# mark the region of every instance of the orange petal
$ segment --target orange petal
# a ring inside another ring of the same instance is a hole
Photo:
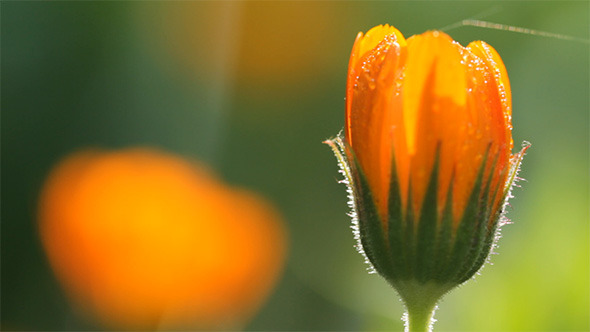
[[[368,31],[364,36],[362,32],[358,33],[354,43],[349,62],[347,81],[346,102],[345,127],[348,134],[350,131],[350,119],[351,105],[353,98],[353,90],[357,85],[358,77],[360,73],[358,62],[375,49],[379,43],[383,41],[386,36],[393,36],[393,42],[398,44],[401,48],[407,44],[401,32],[392,26],[386,25],[379,25]],[[350,135],[346,136],[348,143],[352,144]]]
[[[443,207],[447,192],[457,159],[456,154],[463,146],[468,128],[469,115],[466,103],[466,69],[462,62],[462,47],[445,34],[435,31],[408,38],[408,57],[403,88],[403,122],[398,124],[406,129],[406,148],[395,146],[395,157],[399,164],[401,188],[406,191],[411,180],[415,213],[418,215],[433,167],[437,148],[440,148],[439,191],[439,209]]]
[[[347,104],[345,118],[345,135],[347,143],[353,150],[368,180],[374,194],[376,204],[382,216],[387,216],[387,202],[391,169],[392,129],[392,119],[396,102],[396,92],[400,86],[395,82],[401,79],[403,64],[405,60],[405,39],[395,28],[387,26],[379,26],[369,31],[365,36],[359,35],[355,43],[351,57],[347,90]]]
[[[486,77],[479,80],[475,80],[478,89],[486,96],[485,100],[478,96],[474,96],[474,101],[477,97],[480,105],[481,113],[485,114],[489,120],[487,131],[488,139],[492,142],[488,164],[495,162],[494,171],[490,188],[497,191],[496,195],[493,199],[493,208],[499,208],[503,197],[504,187],[509,167],[510,153],[513,146],[511,131],[511,92],[507,73],[504,65],[497,52],[490,46],[484,42],[480,41],[476,41],[469,44],[467,48],[480,62],[481,71],[485,72]]]

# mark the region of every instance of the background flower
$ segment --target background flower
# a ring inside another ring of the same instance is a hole
[[[213,3],[199,2],[194,8],[214,23],[185,30],[187,48],[196,40],[208,41],[191,57],[205,64],[199,67],[185,63],[162,38],[176,38],[165,27],[164,11],[182,12],[189,2],[2,2],[2,262],[1,329],[58,330],[98,330],[72,313],[46,261],[35,227],[35,207],[41,185],[50,168],[67,153],[87,145],[111,148],[134,145],[149,145],[206,162],[230,184],[247,187],[273,200],[284,215],[290,230],[290,259],[284,275],[275,292],[246,330],[381,330],[402,329],[402,323],[393,312],[402,312],[401,303],[392,299],[390,287],[379,277],[367,277],[364,264],[354,250],[344,203],[347,197],[337,181],[333,157],[320,142],[343,128],[344,93],[350,48],[356,33],[383,23],[392,23],[408,36],[448,25],[500,6],[487,20],[570,35],[588,39],[589,3],[580,1],[474,2],[300,2],[298,10],[287,3],[274,5],[275,10],[224,12]],[[459,291],[449,295],[437,313],[439,330],[588,330],[590,264],[588,211],[589,155],[588,47],[584,44],[466,26],[447,32],[461,44],[480,39],[496,47],[508,69],[513,95],[514,142],[534,141],[521,176],[527,179],[525,195],[516,187],[512,204],[519,207],[507,215],[516,223],[507,227],[493,262],[498,264]],[[310,65],[293,65],[285,60],[283,68],[264,72],[272,84],[262,85],[262,80],[244,79],[246,62],[239,47],[233,47],[235,68],[214,82],[200,71],[217,52],[218,42],[230,35],[242,44],[245,29],[283,33],[284,38],[255,36],[268,43],[266,51],[293,44]],[[237,14],[229,33],[220,28],[227,16]],[[262,15],[259,19],[245,19],[239,15]]]
[[[39,229],[42,242],[52,268],[74,306],[88,316],[108,327],[130,329],[240,329],[259,308],[276,282],[285,258],[286,236],[280,216],[269,203],[251,192],[227,186],[202,166],[159,151],[136,148],[110,152],[94,150],[77,152],[67,157],[53,169],[42,189],[39,206]]]

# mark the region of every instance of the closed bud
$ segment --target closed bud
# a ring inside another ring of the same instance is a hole
[[[469,279],[482,267],[494,245],[503,218],[503,208],[527,145],[519,153],[512,155],[511,92],[505,67],[497,52],[485,42],[477,41],[463,47],[443,32],[431,31],[406,39],[396,28],[387,25],[374,27],[365,35],[359,32],[350,57],[346,95],[345,126],[343,134],[328,141],[340,162],[350,193],[359,251],[365,255],[367,262],[395,288],[404,302],[409,313],[408,328],[413,330],[429,330],[433,310],[437,302],[446,292]]]

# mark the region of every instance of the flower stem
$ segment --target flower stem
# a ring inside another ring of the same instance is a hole
[[[431,332],[433,324],[435,320],[433,318],[437,303],[440,299],[452,286],[434,283],[420,283],[413,280],[411,281],[398,284],[398,290],[407,310],[404,316],[406,332]]]
[[[405,315],[406,325],[405,332],[431,332],[434,321],[433,319],[434,313],[436,307],[435,303],[431,305],[426,305],[422,307],[416,306],[410,308],[409,305]]]

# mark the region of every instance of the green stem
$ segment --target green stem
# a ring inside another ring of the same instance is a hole
[[[437,303],[444,294],[452,287],[435,283],[420,283],[414,280],[398,283],[397,288],[404,303],[407,311],[404,317],[406,324],[405,332],[432,332],[433,318]]]
[[[431,304],[417,305],[411,307],[407,305],[406,320],[406,332],[431,332],[432,330],[434,311],[436,307],[436,302]]]

